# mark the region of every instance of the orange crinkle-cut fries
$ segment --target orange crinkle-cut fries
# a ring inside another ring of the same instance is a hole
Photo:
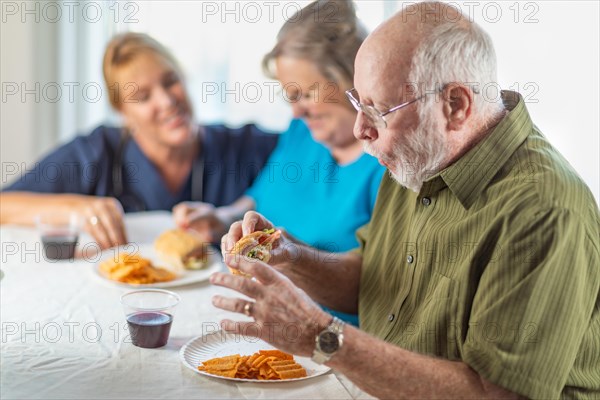
[[[266,380],[278,380],[302,378],[307,376],[306,370],[300,364],[296,363],[292,355],[278,350],[261,350],[249,356],[241,356],[237,354],[218,358],[214,358],[203,362],[197,369],[211,374],[231,378]]]
[[[135,285],[149,284],[174,280],[177,275],[165,269],[153,266],[150,260],[139,256],[137,253],[120,253],[117,259],[111,258],[101,263],[100,268],[101,273],[107,278],[112,280]]]

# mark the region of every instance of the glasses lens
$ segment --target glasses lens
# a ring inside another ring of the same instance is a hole
[[[290,103],[294,103],[298,102],[301,98],[302,96],[300,92],[299,91],[291,90],[282,90],[281,92],[283,97],[286,102]]]
[[[385,128],[386,126],[385,120],[383,118],[377,110],[372,106],[368,105],[362,105],[362,110],[364,114],[374,127],[379,128]]]
[[[385,121],[378,110],[376,110],[373,106],[361,104],[360,102],[360,98],[357,91],[354,89],[352,89],[348,91],[347,90],[346,94],[351,103],[358,112],[362,111],[367,119],[374,127],[379,129],[386,128],[387,125]]]

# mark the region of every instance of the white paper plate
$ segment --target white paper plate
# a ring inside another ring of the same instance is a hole
[[[180,359],[185,366],[198,374],[205,375],[210,377],[234,381],[242,381],[258,383],[278,383],[304,380],[316,377],[324,374],[331,369],[326,366],[317,364],[309,358],[304,357],[294,356],[295,361],[304,367],[307,373],[306,377],[282,380],[264,380],[232,378],[214,375],[196,369],[202,362],[217,357],[222,357],[235,354],[239,354],[242,356],[251,355],[259,350],[264,350],[275,349],[274,347],[260,339],[225,333],[224,331],[218,331],[202,336],[197,337],[191,340],[180,349]]]
[[[209,279],[210,275],[223,269],[220,254],[217,254],[217,250],[212,249],[209,253],[209,264],[206,268],[199,270],[186,270],[179,276],[171,281],[148,284],[131,284],[110,280],[100,271],[100,264],[104,261],[117,256],[122,252],[133,253],[139,253],[141,256],[150,260],[154,266],[160,267],[164,264],[157,255],[152,244],[135,244],[130,244],[110,249],[104,251],[99,261],[94,266],[93,271],[95,275],[104,281],[119,286],[133,288],[137,288],[141,287],[148,288],[167,288],[187,285],[205,281]]]

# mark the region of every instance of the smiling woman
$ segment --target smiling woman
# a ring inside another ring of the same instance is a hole
[[[33,224],[35,214],[69,209],[84,215],[87,221],[86,227],[103,248],[125,243],[127,239],[122,220],[123,212],[149,210],[169,210],[183,202],[194,200],[210,206],[224,206],[237,199],[252,182],[276,143],[277,136],[262,132],[252,125],[231,129],[221,125],[200,126],[195,123],[183,76],[174,57],[159,43],[145,34],[127,33],[115,37],[108,45],[104,57],[103,70],[106,85],[112,95],[110,100],[113,107],[124,118],[124,128],[100,126],[89,135],[80,137],[52,152],[1,194],[2,205],[1,223]],[[225,207],[213,220],[212,226],[224,228],[236,215],[227,215]],[[208,230],[202,239],[215,243],[216,237]],[[50,169],[56,172],[56,179],[47,177]],[[227,176],[233,170],[239,172],[236,177]]]
[[[103,70],[106,83],[109,88],[113,88],[114,92],[110,99],[112,107],[121,113],[130,134],[143,152],[159,169],[170,192],[176,193],[187,177],[198,151],[198,127],[193,124],[191,105],[182,80],[183,75],[175,59],[157,43],[152,43],[149,38],[139,35],[128,34],[130,38],[137,36],[139,40],[113,41],[114,45],[109,45],[105,54]]]

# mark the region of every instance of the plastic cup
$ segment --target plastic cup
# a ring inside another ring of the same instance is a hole
[[[77,213],[71,212],[54,212],[40,214],[36,216],[36,225],[42,241],[44,251],[44,255],[47,260],[61,260],[74,259],[75,251],[78,242],[80,230],[82,225],[82,219]]]
[[[167,344],[172,323],[174,311],[181,298],[177,294],[166,290],[154,289],[144,289],[130,292],[121,296],[121,303],[124,309],[132,342],[135,346],[145,348],[156,348],[161,347]]]

